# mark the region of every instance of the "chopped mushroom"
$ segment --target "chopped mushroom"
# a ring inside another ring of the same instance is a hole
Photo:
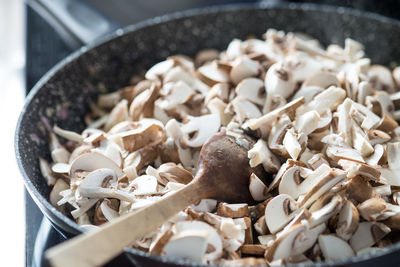
[[[400,68],[390,69],[373,63],[365,56],[363,44],[347,38],[343,47],[331,44],[325,49],[317,40],[300,33],[288,33],[269,28],[261,40],[253,38],[244,40],[234,39],[224,51],[209,49],[200,51],[194,59],[181,54],[169,56],[140,75],[135,74],[128,85],[115,91],[99,95],[96,103],[90,103],[84,118],[87,127],[80,133],[45,123],[49,138],[49,153],[38,159],[38,166],[46,183],[50,186],[49,201],[55,208],[74,219],[82,229],[95,230],[100,225],[147,206],[173,194],[193,181],[198,170],[197,164],[203,144],[218,131],[226,132],[248,148],[249,167],[253,170],[248,178],[248,190],[253,199],[250,203],[230,203],[204,199],[184,209],[153,232],[133,242],[133,247],[157,255],[177,258],[202,264],[259,265],[279,265],[317,262],[349,257],[378,250],[395,243],[400,224],[400,128],[396,120],[400,119]],[[244,134],[255,141],[252,147],[237,137]],[[72,125],[70,121],[59,125]]]

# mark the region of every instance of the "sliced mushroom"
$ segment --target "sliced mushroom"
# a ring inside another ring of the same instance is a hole
[[[249,188],[250,193],[254,200],[257,201],[261,201],[266,200],[269,196],[268,191],[268,187],[255,175],[257,174],[252,173],[250,177]]]
[[[258,74],[260,65],[257,61],[252,60],[245,56],[239,58],[233,62],[231,71],[230,72],[230,77],[233,83],[237,84],[244,79],[247,78],[256,76]]]
[[[280,230],[295,217],[298,211],[297,205],[294,199],[290,196],[286,194],[280,194],[269,201],[266,207],[265,212],[265,219],[269,230],[272,234],[276,233]]]
[[[167,59],[167,60],[160,62],[154,65],[146,72],[145,77],[146,79],[151,80],[156,80],[163,77],[174,65],[174,60],[170,59]]]
[[[306,105],[302,108],[298,109],[300,114],[313,110],[319,113],[327,109],[329,109],[332,111],[336,110],[337,107],[342,103],[346,96],[346,92],[341,88],[333,86],[331,86],[319,94],[315,96],[313,100],[312,100]]]
[[[336,234],[344,240],[349,240],[354,232],[357,230],[359,222],[359,214],[357,209],[351,201],[347,200],[345,200],[342,208],[339,214],[336,224]]]
[[[42,176],[44,177],[47,183],[47,185],[52,186],[53,186],[56,184],[57,178],[53,173],[50,165],[46,160],[40,157],[39,158],[39,165]]]
[[[250,160],[250,165],[252,168],[257,166],[260,164],[264,165],[263,166],[265,171],[272,173],[278,171],[280,167],[280,163],[278,159],[269,149],[266,143],[266,142],[261,139],[260,139],[254,144],[253,148],[248,151],[248,156]]]
[[[133,194],[136,195],[141,195],[141,196],[145,195],[149,195],[156,194],[158,191],[158,184],[157,179],[153,176],[147,175],[143,175],[134,179],[129,185],[129,187],[133,188]]]
[[[347,176],[348,178],[352,178],[356,176],[361,176],[378,182],[381,174],[379,170],[367,164],[344,159],[339,159],[338,163],[346,172],[347,170]]]
[[[335,196],[331,198],[331,201],[321,208],[317,210],[312,212],[311,216],[309,219],[309,227],[312,228],[322,223],[324,223],[339,212],[341,208],[343,203],[343,199],[339,195],[335,195]]]
[[[350,182],[346,185],[346,194],[350,200],[352,200],[359,203],[363,202],[366,200],[376,196],[376,193],[370,184],[367,180],[359,176],[355,176],[357,177],[352,178]]]
[[[368,76],[375,90],[384,90],[393,93],[395,89],[395,83],[394,83],[391,71],[388,68],[381,65],[373,65],[369,67],[368,72]]]
[[[115,162],[111,159],[107,157],[102,154],[95,152],[91,152],[89,153],[85,153],[79,156],[71,163],[70,168],[70,176],[73,177],[75,172],[81,170],[90,172],[102,168],[107,168],[113,170],[117,177],[119,178],[124,175],[122,171]]]
[[[192,209],[197,212],[211,212],[216,209],[217,203],[217,201],[212,199],[203,199],[196,205],[192,205]]]
[[[346,242],[340,238],[333,235],[320,235],[318,238],[318,242],[319,244],[324,257],[327,260],[334,260],[354,256],[354,252],[351,246]]]
[[[301,139],[305,137],[305,135],[299,134],[295,132],[294,128],[289,128],[286,132],[284,137],[282,143],[284,147],[290,156],[293,160],[297,160],[302,150],[302,144],[304,144]]]
[[[189,117],[189,121],[185,124],[182,125],[181,129],[184,135],[183,137],[184,144],[193,147],[198,147],[204,144],[205,141],[215,133],[217,132],[220,126],[220,117],[215,114],[211,114],[198,117]],[[187,135],[194,133],[197,133],[191,138]]]
[[[356,231],[352,237],[349,242],[351,246],[356,253],[362,249],[369,247],[373,245],[387,235],[391,230],[385,225],[381,223],[371,222],[361,222],[358,227]]]
[[[384,199],[380,198],[372,198],[363,202],[357,206],[357,210],[358,209],[360,214],[365,220],[370,221],[379,221],[384,220],[399,213],[400,213],[400,206],[391,204],[386,202]]]
[[[235,91],[237,95],[245,98],[254,103],[259,105],[263,105],[265,101],[264,90],[264,82],[261,80],[257,78],[248,78],[244,79],[236,86]]]
[[[219,203],[217,211],[217,214],[224,217],[235,218],[246,217],[249,212],[248,206],[246,203],[240,204],[232,204],[222,203],[223,202]]]
[[[231,80],[230,79],[228,72],[218,67],[218,66],[215,60],[213,63],[206,65],[201,66],[198,70],[199,75],[200,79],[208,85],[211,86],[215,85],[217,83],[227,83]]]
[[[104,187],[111,183],[116,183],[117,181],[114,170],[106,168],[101,168],[94,171],[90,172],[87,176],[78,187],[79,192],[83,197],[92,198],[102,198],[106,197],[111,198],[117,198],[121,200],[128,201],[133,201],[133,196],[126,192],[121,190],[110,188]]]
[[[337,162],[342,159],[358,162],[363,163],[365,162],[359,151],[351,148],[345,147],[333,146],[331,145],[327,147],[326,154],[329,157],[333,160]]]
[[[254,104],[245,98],[241,97],[237,97],[230,102],[232,106],[237,119],[238,119],[239,123],[243,123],[246,119],[258,118],[262,115],[260,111],[255,104]]]
[[[60,192],[61,192],[68,189],[69,187],[69,185],[62,179],[57,179],[50,193],[49,198],[50,203],[55,207],[59,209],[60,209],[59,205],[57,204],[62,198],[61,194],[60,196]]]

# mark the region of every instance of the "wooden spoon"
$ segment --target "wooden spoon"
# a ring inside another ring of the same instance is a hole
[[[249,189],[249,178],[252,172],[256,172],[259,177],[263,177],[262,168],[254,169],[250,168],[247,153],[254,143],[249,137],[242,135],[235,137],[228,135],[224,132],[220,132],[211,137],[203,146],[200,155],[197,174],[193,180],[183,188],[153,204],[123,216],[105,225],[99,229],[76,237],[46,251],[45,257],[55,267],[90,267],[102,265],[119,254],[134,241],[155,230],[183,209],[205,198],[211,198],[232,203],[245,202],[253,202]]]

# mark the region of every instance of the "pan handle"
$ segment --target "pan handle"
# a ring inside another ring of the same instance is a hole
[[[111,32],[121,26],[114,21],[108,18],[86,2],[81,0],[27,0],[28,5],[34,9],[38,13],[51,24],[64,40],[71,48],[76,49],[93,41],[107,33]]]

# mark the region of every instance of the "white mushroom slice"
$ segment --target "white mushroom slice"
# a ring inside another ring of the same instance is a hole
[[[94,206],[97,202],[98,200],[97,198],[91,199],[84,198],[84,199],[80,201],[82,203],[79,203],[79,208],[76,209],[72,211],[71,212],[72,217],[75,219],[81,216]]]
[[[105,187],[108,183],[113,184],[117,182],[117,178],[113,169],[101,168],[94,171],[90,172],[87,176],[78,187],[78,190],[83,197],[92,198],[105,198],[103,197],[112,198],[116,198],[127,201],[133,201],[133,196],[128,193],[124,191],[111,188],[107,188]]]
[[[362,249],[369,247],[373,245],[387,235],[391,231],[389,227],[381,223],[371,222],[361,222],[358,227],[356,231],[352,237],[349,242],[354,251],[357,252]]]
[[[299,109],[300,114],[304,113],[308,111],[312,110],[316,111],[321,114],[324,110],[329,109],[332,111],[336,110],[337,107],[342,103],[346,96],[346,92],[341,88],[333,86],[331,86],[316,96],[306,105],[302,108]]]
[[[230,89],[230,85],[227,83],[218,83],[211,87],[211,88],[207,93],[204,100],[204,103],[207,104],[213,99],[215,98],[219,98],[221,101],[228,102],[229,98]]]
[[[217,132],[220,126],[220,117],[216,114],[211,114],[207,115],[196,117],[189,116],[189,122],[182,125],[181,129],[184,134],[183,139],[185,144],[191,147],[199,147],[203,145],[207,139],[211,137],[215,133]],[[190,138],[188,135],[192,133],[196,133],[194,137]]]
[[[118,212],[109,206],[106,201],[102,201],[101,205],[100,203],[100,208],[102,213],[104,216],[108,221],[112,221],[119,217],[119,216]]]
[[[306,230],[302,232],[296,237],[291,253],[293,255],[299,255],[305,252],[313,246],[317,240],[319,235],[325,231],[327,226],[323,223],[312,228],[308,225],[306,225]]]
[[[367,106],[377,114],[380,116],[384,116],[382,115],[387,114],[389,115],[393,112],[395,108],[393,103],[388,92],[384,91],[375,91],[373,95],[366,96],[366,100],[365,102]]]
[[[79,134],[78,134],[75,132],[62,129],[56,125],[53,128],[54,132],[58,135],[68,140],[69,140],[80,143],[81,142],[82,142],[84,138]]]
[[[392,193],[391,186],[386,184],[386,185],[385,184],[378,186],[374,186],[373,188],[375,192],[379,195],[383,197],[386,196],[390,196]]]
[[[47,185],[52,186],[56,184],[57,179],[53,173],[50,165],[46,160],[40,157],[39,158],[39,165],[42,176],[44,177],[47,183]]]
[[[183,81],[184,82],[189,85],[190,85],[193,83],[194,79],[195,78],[191,75],[180,66],[176,66],[172,68],[165,74],[165,76],[163,82],[165,84],[171,82]]]
[[[371,111],[366,107],[360,104],[353,102],[352,106],[350,110],[350,114],[360,125],[363,129],[368,130],[374,128],[380,123],[381,119],[381,118]]]
[[[388,143],[387,146],[387,156],[389,168],[394,170],[395,169],[400,169],[400,142],[395,142],[393,143]]]
[[[309,111],[297,117],[293,124],[294,126],[298,132],[302,132],[306,135],[308,135],[318,128],[320,128],[319,125],[320,116],[318,112],[314,111]]]
[[[183,104],[190,100],[195,94],[195,93],[194,89],[182,81],[178,81],[173,85],[169,95],[166,98],[167,105],[163,107],[163,108],[168,110],[173,108],[177,105],[179,104]]]
[[[358,175],[365,177],[365,178],[373,180],[378,182],[381,174],[379,170],[367,164],[344,159],[339,159],[338,163],[346,172],[347,170],[347,176],[348,178],[352,178]]]
[[[367,157],[371,155],[374,151],[374,150],[371,144],[370,144],[367,136],[357,124],[353,124],[352,127],[352,133],[353,147],[358,150],[363,157]]]
[[[255,76],[258,74],[260,65],[257,61],[252,60],[245,56],[239,58],[233,62],[231,71],[230,72],[230,77],[234,84],[237,84],[244,79],[247,78]]]
[[[381,144],[378,144],[374,146],[374,152],[366,161],[367,164],[374,167],[379,167],[377,166],[382,165],[382,160],[386,160],[386,152],[384,148]]]
[[[375,90],[384,90],[393,93],[395,89],[395,84],[392,75],[391,71],[388,68],[381,65],[373,65],[369,67],[368,72],[368,76],[372,85]]]
[[[62,198],[62,196],[60,194],[60,192],[68,189],[69,187],[69,185],[62,179],[57,179],[50,193],[49,198],[50,203],[55,207],[58,208],[58,204],[57,204]]]
[[[248,215],[249,211],[248,206],[248,204],[244,203],[234,204],[230,204],[221,202],[218,206],[217,213],[220,216],[232,218],[240,218]]]
[[[158,80],[158,79],[163,77],[174,65],[174,60],[170,59],[167,59],[167,60],[160,62],[154,65],[146,72],[145,77],[148,80]]]
[[[352,122],[353,122],[350,117],[350,110],[352,106],[353,102],[350,98],[346,98],[343,103],[338,106],[337,110],[338,124],[337,126],[338,132],[343,134],[345,138],[347,145],[351,146],[352,144],[352,134],[351,130]]]
[[[214,49],[203,49],[196,54],[195,60],[195,64],[196,66],[200,66],[204,64],[206,62],[212,61],[219,58],[219,51]],[[228,47],[229,49],[229,44]]]
[[[356,150],[351,148],[335,146],[329,146],[327,147],[326,154],[328,157],[337,162],[341,159],[349,160],[357,162],[364,163],[365,162],[363,158],[360,153]]]
[[[269,195],[268,192],[268,188],[253,172],[250,177],[249,186],[249,190],[252,197],[255,201],[262,201],[267,199]]]
[[[380,130],[374,129],[367,131],[368,138],[371,145],[382,144],[388,142],[391,138],[391,136],[385,132]]]
[[[217,204],[217,200],[211,199],[202,199],[198,204],[194,205],[191,206],[192,209],[197,212],[211,212],[214,210],[215,210]]]
[[[265,218],[269,231],[273,234],[277,233],[280,230],[295,217],[298,212],[298,208],[296,203],[294,199],[290,196],[286,194],[280,194],[269,201],[266,207],[265,212]]]
[[[288,114],[291,112],[296,110],[297,108],[305,103],[305,101],[304,97],[302,97],[294,100],[281,107],[278,108],[258,118],[249,120],[244,124],[243,124],[242,128],[250,128],[251,130],[255,130],[259,128],[264,125],[269,125],[274,121],[280,116],[284,114]]]
[[[248,152],[248,158],[250,159],[249,163],[252,168],[258,166],[259,164],[263,164],[264,170],[268,172],[273,173],[278,171],[280,167],[280,163],[278,159],[269,149],[266,143],[266,142],[261,139],[260,138]]]
[[[108,131],[115,125],[126,120],[128,120],[129,116],[128,111],[128,102],[126,99],[122,99],[111,111],[107,118],[107,121],[105,122],[104,129],[106,131]]]
[[[328,260],[334,260],[349,257],[354,256],[354,252],[350,245],[346,242],[340,238],[333,235],[320,235],[318,238],[318,242],[325,259]]]
[[[315,73],[307,78],[302,84],[302,88],[305,87],[318,87],[326,89],[327,88],[331,86],[335,86],[339,88],[340,84],[338,80],[334,74],[329,72],[324,71],[320,71]]]
[[[203,222],[197,221],[180,221],[182,222],[177,222],[174,226],[174,232],[181,233],[179,232],[190,230],[203,230],[208,232],[207,242],[209,250],[208,248],[203,259],[206,260],[214,260],[220,257],[222,253],[222,242],[221,238],[215,229],[208,224]]]
[[[302,164],[302,162],[294,161],[290,159],[288,159],[281,167],[278,171],[274,178],[274,179],[270,184],[268,188],[268,192],[269,192],[278,186],[281,180],[281,179],[287,170],[288,170],[294,165],[305,167],[305,164]]]
[[[335,195],[337,196],[332,197],[330,202],[320,209],[316,211],[312,212],[311,216],[309,219],[309,227],[312,228],[322,223],[324,223],[339,212],[342,206],[343,198],[339,195]]]
[[[285,172],[281,179],[279,186],[279,194],[287,194],[296,199],[301,195],[306,193],[316,186],[317,186],[321,179],[329,175],[332,169],[328,165],[324,164],[319,167],[316,170],[312,171],[306,168],[298,166],[293,166]]]
[[[52,164],[51,170],[53,173],[64,174],[68,174],[70,171],[70,166],[69,164],[61,163],[57,163],[53,165]]]
[[[208,232],[205,230],[186,230],[172,236],[164,247],[163,250],[164,255],[168,257],[179,258],[196,262],[201,263],[205,254],[207,248],[207,244]]]
[[[290,71],[284,66],[283,62],[279,62],[272,65],[268,70],[266,74],[265,81],[265,87],[267,94],[267,96],[263,111],[264,113],[270,111],[272,102],[272,96],[279,95],[286,98],[293,94],[295,87],[295,83],[293,79],[292,80],[292,75]]]
[[[388,219],[390,217],[400,213],[400,206],[391,204],[386,202],[384,199],[380,198],[371,198],[358,205],[357,208],[358,209],[360,214],[365,220],[370,221],[379,221]]]
[[[130,152],[133,152],[142,148],[148,146],[154,145],[160,143],[164,139],[165,135],[164,128],[161,122],[157,120],[153,119],[144,119],[133,123],[134,129],[120,133],[119,135],[121,139],[124,149]]]
[[[320,87],[314,86],[307,86],[305,87],[301,87],[294,95],[292,99],[294,100],[299,98],[304,97],[305,99],[305,103],[309,103],[315,96],[321,93],[324,89]]]
[[[302,148],[300,142],[299,144],[298,136],[293,128],[292,128],[288,130],[287,130],[285,135],[283,141],[282,140],[283,145],[290,156],[293,160],[297,160],[301,152]]]
[[[238,120],[241,125],[246,119],[258,118],[262,115],[260,111],[255,104],[254,104],[245,98],[241,97],[237,97],[231,101],[231,105],[233,106],[233,109]]]
[[[288,130],[289,129],[290,129],[292,125],[291,121],[289,117],[285,115],[280,118],[273,127],[268,138],[268,145],[273,152],[281,156],[288,157],[290,157],[289,156],[288,152],[283,144],[283,141]]]
[[[153,176],[147,175],[143,175],[134,179],[128,186],[134,188],[133,194],[136,195],[149,195],[156,194],[158,191],[158,184],[157,179]]]
[[[236,86],[235,91],[237,95],[245,98],[254,103],[259,105],[263,105],[265,101],[265,96],[263,96],[264,86],[264,82],[261,80],[257,78],[248,78],[244,79]]]
[[[207,85],[212,86],[217,83],[227,83],[231,80],[230,79],[228,72],[227,72],[221,68],[218,67],[216,61],[213,62],[213,63],[201,66],[198,70],[199,76],[200,74],[200,79],[207,84]]]
[[[106,168],[110,169],[114,171],[118,178],[122,177],[124,175],[122,171],[115,162],[111,159],[107,157],[102,154],[95,152],[91,152],[89,153],[85,153],[77,157],[70,165],[70,177],[74,177],[75,172],[81,170],[90,172],[102,168]]]
[[[98,152],[103,154],[107,157],[111,159],[120,167],[122,167],[123,161],[122,152],[119,146],[113,142],[106,140],[102,140],[104,141],[100,141],[100,145],[96,148],[91,150],[93,152]]]
[[[208,102],[207,107],[210,111],[210,113],[214,114],[218,114],[220,117],[221,124],[226,127],[231,120],[233,116],[225,111],[227,109],[228,105],[229,104],[224,103],[221,99],[217,98],[213,98]]]
[[[171,162],[167,163],[161,164],[157,171],[156,178],[160,178],[159,181],[161,184],[165,184],[168,182],[176,182],[184,184],[187,184],[193,180],[193,176],[190,172],[183,168],[175,164]]]
[[[296,224],[291,228],[272,242],[272,243],[268,248],[266,252],[265,256],[268,261],[273,261],[275,260],[287,258],[295,254],[293,253],[292,255],[292,249],[296,240],[300,234],[306,230],[306,226],[305,226],[301,224]]]
[[[349,240],[352,236],[353,233],[357,230],[359,223],[359,214],[357,209],[351,201],[347,200],[346,199],[339,214],[339,216],[336,225],[336,234],[340,237],[345,240]]]

